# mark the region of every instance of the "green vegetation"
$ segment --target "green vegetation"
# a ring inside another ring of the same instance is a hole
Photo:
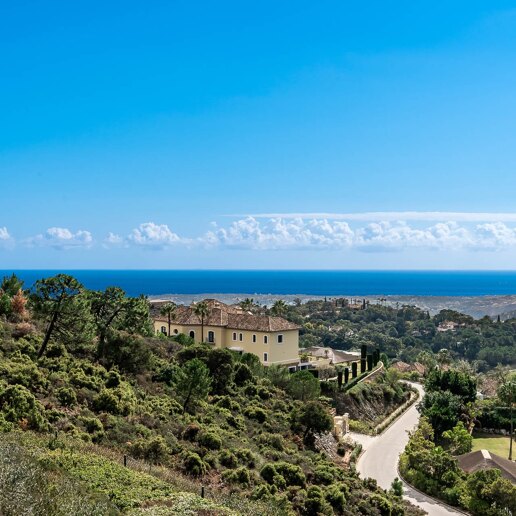
[[[391,307],[378,304],[366,304],[363,311],[348,307],[346,299],[336,299],[331,301],[310,301],[304,304],[286,305],[282,310],[282,316],[302,326],[300,341],[302,347],[322,345],[344,350],[361,348],[363,344],[381,349],[387,358],[397,358],[410,363],[417,361],[429,366],[461,359],[469,360],[478,371],[486,371],[499,364],[508,365],[516,365],[516,348],[514,344],[516,336],[516,318],[501,322],[494,321],[487,317],[477,320],[452,310],[444,310],[431,318],[427,312],[411,306]],[[437,331],[439,324],[449,321],[459,324],[453,331]]]
[[[514,513],[516,509],[516,487],[508,480],[502,477],[500,471],[495,469],[481,470],[468,474],[460,470],[454,455],[470,452],[475,442],[471,434],[478,411],[475,401],[476,386],[475,379],[466,373],[452,370],[431,371],[425,384],[427,391],[419,408],[422,414],[419,426],[410,436],[409,443],[400,458],[400,472],[407,481],[428,494],[444,500],[453,505],[462,507],[476,516],[501,516]],[[482,447],[486,440],[481,440]],[[504,452],[500,456],[507,456]]]
[[[176,337],[151,335],[147,305],[139,298],[128,298],[118,289],[90,293],[71,277],[61,275],[38,283],[28,299],[15,282],[1,293],[5,309],[0,320],[0,434],[1,460],[10,465],[0,468],[0,512],[7,514],[29,513],[38,514],[232,514],[303,515],[330,514],[412,515],[416,512],[392,493],[381,490],[374,483],[362,480],[352,471],[336,465],[329,456],[315,448],[315,435],[331,429],[330,399],[320,397],[319,382],[307,372],[290,375],[284,368],[263,368],[254,355],[238,355],[227,350],[196,344],[183,334]],[[207,498],[199,498],[202,485]]]
[[[508,457],[509,453],[509,447],[510,441],[509,437],[505,436],[501,436],[478,433],[472,435],[472,451],[476,451],[478,450],[485,449],[489,451],[502,457]]]

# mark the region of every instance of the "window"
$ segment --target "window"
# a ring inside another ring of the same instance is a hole
[[[234,332],[232,334],[232,340],[235,341],[237,340],[237,334],[238,333]]]
[[[263,340],[264,344],[268,344],[268,336],[266,335],[264,335]]]
[[[179,332],[178,329],[174,329],[174,333],[176,336]]]
[[[194,331],[190,331],[189,334],[189,335],[191,338],[195,338],[195,333]]]
[[[167,330],[165,326],[161,326],[161,333],[165,335],[167,335]]]
[[[296,366],[289,366],[288,369],[289,373],[293,373],[296,372],[297,368]]]
[[[256,334],[253,334],[252,337],[252,342],[255,343],[257,342],[257,338]]]
[[[283,334],[278,334],[277,337],[277,343],[281,344],[282,342],[283,344]]]
[[[268,353],[266,352],[264,353],[263,354],[263,362],[268,362]]]
[[[243,339],[243,335],[241,332],[239,335],[239,341],[241,341],[242,343]]]
[[[215,341],[215,335],[213,331],[209,331],[208,334],[208,342],[210,343],[214,343]]]

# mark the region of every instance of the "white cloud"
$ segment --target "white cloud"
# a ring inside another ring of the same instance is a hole
[[[232,222],[228,227],[218,227],[207,233],[202,240],[207,246],[224,246],[232,248],[263,249],[301,249],[310,248],[333,249],[355,249],[372,252],[377,251],[395,251],[410,248],[420,248],[442,250],[465,249],[477,249],[492,250],[516,246],[516,229],[511,228],[500,222],[471,225],[462,225],[455,221],[442,222],[422,227],[410,225],[407,221],[395,221],[383,220],[372,222],[364,226],[352,227],[345,221],[328,219],[274,218],[262,220],[249,216]]]
[[[210,245],[224,245],[230,247],[262,249],[325,247],[339,245],[350,245],[353,233],[347,223],[338,221],[331,224],[324,220],[313,220],[306,222],[300,219],[289,220],[277,218],[262,223],[251,216],[235,221],[227,228],[219,228],[206,234],[203,240]]]
[[[111,232],[109,232],[107,237],[105,238],[104,242],[109,245],[119,245],[123,244],[124,240],[120,235],[115,234]]]
[[[55,227],[47,228],[46,233],[37,235],[26,240],[26,244],[30,246],[48,246],[57,249],[67,249],[81,247],[90,247],[93,243],[92,235],[89,231],[79,230],[75,233],[67,228]]]
[[[6,227],[4,226],[5,227],[0,227],[0,241],[6,241],[11,239],[11,237]]]
[[[504,212],[451,212],[429,211],[391,211],[389,212],[366,212],[344,213],[271,213],[253,214],[248,216],[258,219],[264,218],[268,219],[272,218],[293,219],[320,219],[376,222],[381,221],[431,221],[440,222],[444,221],[467,222],[516,222],[516,213]]]
[[[159,225],[152,222],[139,224],[138,228],[133,229],[129,236],[127,238],[127,242],[140,246],[146,246],[160,248],[166,247],[181,242],[182,240],[178,235],[172,232],[166,224]]]
[[[487,245],[494,248],[498,248],[512,246],[516,245],[516,228],[511,228],[500,222],[488,223],[478,225],[477,230],[486,246]]]
[[[386,221],[372,223],[355,231],[355,239],[354,244],[359,248],[399,249],[410,247],[437,248],[459,248],[474,245],[474,238],[466,228],[460,226],[455,222],[439,223],[426,228],[416,228],[409,226],[404,220],[393,223]]]
[[[367,252],[402,251],[406,249],[419,249],[443,251],[458,250],[507,250],[516,249],[516,226],[499,221],[475,224],[471,222],[445,221],[432,222],[399,220],[349,221],[327,218],[290,218],[274,217],[266,219],[247,216],[222,225],[212,222],[208,231],[200,238],[186,238],[174,233],[168,225],[151,222],[142,223],[125,236],[109,232],[101,244],[104,248],[117,247],[145,247],[151,249],[162,250],[174,246],[261,250],[293,250],[312,249],[344,251],[352,249]],[[45,246],[61,249],[92,247],[95,243],[89,231],[80,230],[74,233],[67,228],[51,227],[46,232],[23,241],[28,246]],[[0,244],[5,247],[15,243],[5,227],[0,227]]]

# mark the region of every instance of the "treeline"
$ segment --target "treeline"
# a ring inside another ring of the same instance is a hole
[[[302,326],[300,341],[302,347],[322,345],[340,349],[359,349],[363,343],[378,347],[391,358],[397,358],[410,363],[417,361],[431,362],[433,357],[441,350],[447,350],[449,360],[464,359],[470,361],[480,371],[485,371],[499,364],[506,365],[516,365],[516,318],[502,322],[486,317],[476,320],[466,315],[450,310],[444,310],[432,317],[427,312],[411,306],[391,307],[378,304],[368,304],[362,309],[353,308],[337,301],[313,301],[284,306],[281,311],[282,315]],[[448,331],[438,331],[439,325],[448,321],[457,323],[458,327]]]

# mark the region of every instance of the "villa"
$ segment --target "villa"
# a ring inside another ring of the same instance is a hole
[[[339,350],[328,347],[320,346],[314,346],[306,348],[300,349],[299,352],[301,359],[300,368],[322,368],[335,365],[350,367],[353,362],[360,363],[360,353]]]
[[[176,335],[182,333],[190,336],[198,342],[204,342],[218,348],[226,348],[233,351],[251,353],[256,354],[263,365],[280,364],[291,367],[294,371],[299,362],[299,327],[283,318],[264,315],[256,315],[237,306],[228,305],[214,299],[204,300],[208,307],[208,313],[203,322],[194,310],[195,305],[189,306],[178,305],[176,309],[169,328],[167,317],[159,314],[159,308],[164,303],[152,303],[151,312],[156,333]]]

